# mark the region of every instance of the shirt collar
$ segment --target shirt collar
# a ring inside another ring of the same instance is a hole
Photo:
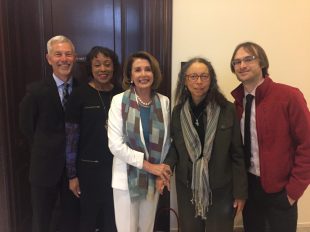
[[[254,97],[256,92],[257,87],[261,85],[264,81],[264,77],[256,86],[251,92],[247,92],[244,87],[244,97],[245,97],[249,94],[253,95]]]
[[[53,77],[56,83],[57,87],[59,87],[63,85],[64,83],[64,81],[63,81],[59,78],[53,73]],[[67,82],[71,87],[72,85],[73,78],[71,76]]]

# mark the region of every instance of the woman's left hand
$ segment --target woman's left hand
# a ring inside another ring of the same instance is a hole
[[[236,212],[236,214],[241,213],[244,207],[246,200],[242,199],[235,199],[233,206],[235,208]]]
[[[163,180],[159,177],[157,177],[156,180],[156,185],[155,183],[156,189],[162,196],[164,188],[165,187],[164,180]]]

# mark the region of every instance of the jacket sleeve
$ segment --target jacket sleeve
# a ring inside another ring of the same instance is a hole
[[[232,140],[231,149],[232,163],[233,185],[233,194],[235,199],[246,199],[248,195],[247,188],[248,188],[247,181],[247,171],[246,173],[244,154],[241,135],[239,121],[237,118],[237,115],[235,111],[234,107],[232,107],[232,116],[234,119]]]
[[[109,146],[110,150],[115,157],[130,165],[134,166],[142,170],[144,158],[144,153],[132,149],[125,143],[125,136],[123,133],[123,121],[121,109],[122,99],[123,94],[119,94],[114,96],[112,100],[111,105],[109,112],[108,123],[108,134]]]
[[[169,165],[172,171],[173,171],[178,159],[178,157],[177,150],[176,150],[174,142],[172,142],[167,155],[164,161],[165,164]]]
[[[310,183],[310,114],[305,100],[302,93],[296,88],[295,91],[291,93],[290,100],[288,108],[289,122],[292,138],[295,148],[295,152],[294,161],[290,176],[289,181],[286,187],[287,194],[292,198],[296,200],[300,198],[307,187]]]
[[[36,125],[36,120],[38,112],[38,107],[36,103],[35,97],[34,95],[31,87],[27,87],[26,94],[20,103],[19,108],[19,124],[21,131],[26,137],[27,138],[29,143],[32,144],[34,134]]]
[[[178,160],[178,155],[177,150],[175,146],[175,144],[173,140],[175,131],[174,130],[174,124],[176,120],[175,121],[176,114],[175,109],[172,114],[171,127],[170,132],[172,140],[172,142],[166,157],[164,161],[164,163],[169,165],[172,171],[174,168]]]

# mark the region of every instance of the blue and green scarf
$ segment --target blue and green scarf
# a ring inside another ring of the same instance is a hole
[[[133,87],[126,91],[125,90],[122,100],[123,135],[124,133],[126,144],[132,149],[144,153],[144,159],[154,164],[160,163],[164,140],[165,129],[162,110],[159,97],[155,92],[153,95],[152,104],[150,105],[149,132],[149,143],[147,148],[144,142],[143,134],[140,130],[141,126],[140,110]],[[153,199],[155,191],[155,177],[154,175],[143,170],[144,169],[139,169],[131,165],[127,165],[128,183],[130,196],[132,201],[143,199]]]

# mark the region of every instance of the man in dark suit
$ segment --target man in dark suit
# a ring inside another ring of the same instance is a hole
[[[29,141],[31,149],[30,174],[32,209],[33,207],[33,232],[49,232],[53,213],[58,197],[60,198],[61,219],[59,223],[61,232],[76,231],[78,208],[77,198],[68,190],[68,181],[65,174],[65,132],[64,113],[66,101],[77,82],[72,78],[72,70],[76,58],[74,45],[69,39],[64,36],[55,36],[48,41],[47,46],[47,53],[46,57],[53,70],[53,75],[27,86],[27,92],[20,105],[20,126],[22,131],[26,136]]]

